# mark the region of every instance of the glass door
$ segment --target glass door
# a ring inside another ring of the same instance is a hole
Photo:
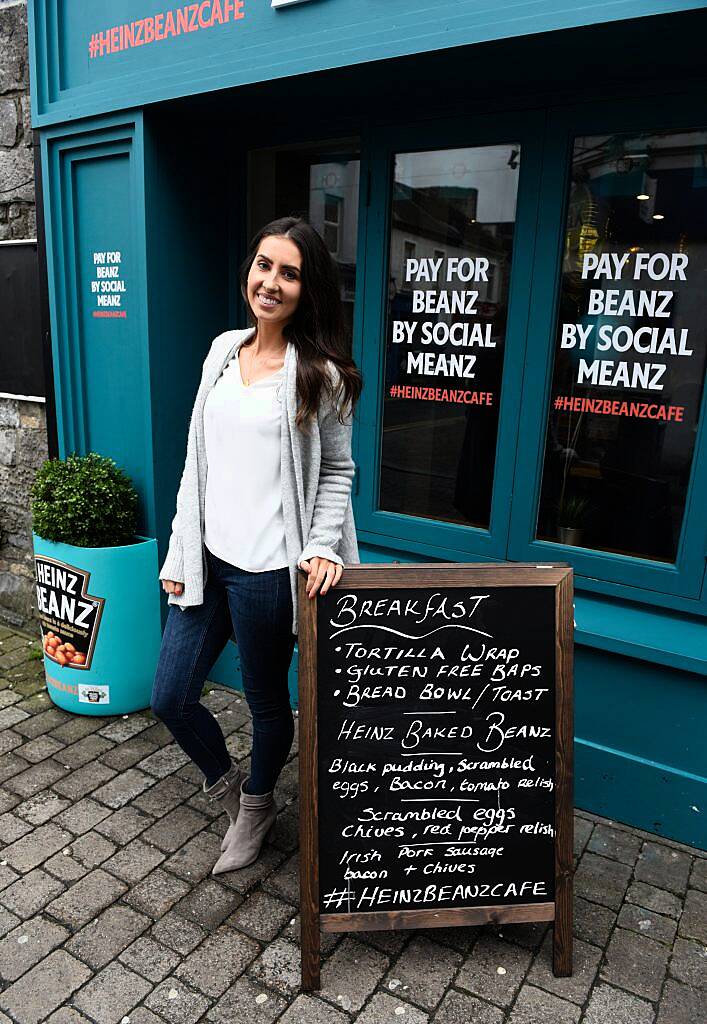
[[[535,220],[542,121],[532,113],[520,119],[499,117],[431,127],[380,129],[373,137],[363,336],[364,397],[359,441],[361,484],[357,517],[358,529],[438,550],[442,556],[505,558]]]

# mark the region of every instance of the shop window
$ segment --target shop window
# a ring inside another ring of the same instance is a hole
[[[537,530],[538,539],[668,563],[675,562],[684,518],[705,375],[707,326],[704,298],[707,275],[707,131],[659,131],[644,134],[579,137],[575,141],[566,222],[560,298]]]
[[[0,393],[40,397],[45,396],[45,381],[42,342],[40,277],[36,241],[0,241]]]
[[[488,529],[490,517],[518,183],[520,146],[507,144],[420,152],[401,152],[395,155],[390,219],[384,395],[378,509]]]
[[[317,229],[338,265],[347,327],[352,330],[356,280],[356,256],[358,235],[359,145],[357,140],[342,140],[331,143],[285,146],[252,151],[249,155],[248,222],[250,237],[265,223],[277,218],[290,215],[303,216]]]

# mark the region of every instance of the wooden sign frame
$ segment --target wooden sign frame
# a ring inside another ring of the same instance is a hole
[[[561,978],[572,974],[573,816],[573,571],[566,564],[458,563],[380,564],[347,565],[336,589],[346,590],[371,588],[547,586],[555,590],[555,630],[555,897],[553,902],[439,910],[429,909],[361,912],[319,915],[319,868],[317,674],[317,598],[306,597],[306,573],[299,577],[299,731],[301,944],[302,961],[301,970],[303,992],[320,988],[320,932],[421,928],[545,921],[553,921],[553,972]]]

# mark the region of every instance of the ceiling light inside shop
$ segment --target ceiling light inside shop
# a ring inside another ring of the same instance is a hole
[[[653,217],[654,220],[662,220],[664,219],[664,215],[660,214],[654,214]]]
[[[639,193],[636,197],[637,199],[642,201],[646,201],[650,199],[649,195],[645,193]]]

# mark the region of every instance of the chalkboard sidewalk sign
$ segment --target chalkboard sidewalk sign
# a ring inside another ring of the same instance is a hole
[[[553,921],[553,970],[558,977],[572,973],[573,771],[573,580],[570,566],[522,564],[393,564],[347,565],[337,586],[311,600],[306,595],[304,573],[299,580],[300,859],[302,987],[306,992],[320,987],[320,932],[331,932]]]

